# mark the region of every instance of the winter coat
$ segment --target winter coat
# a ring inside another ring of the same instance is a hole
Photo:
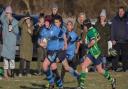
[[[105,24],[105,26],[102,26],[99,21],[95,24],[95,28],[96,26],[98,33],[99,31],[100,37],[99,44],[101,48],[102,52],[103,57],[104,56],[107,56],[108,52],[108,42],[110,38],[110,27],[108,23]]]
[[[128,17],[126,14],[125,16],[121,18],[117,15],[117,16],[114,17],[112,21],[111,30],[111,39],[116,41],[118,43],[128,43]]]
[[[33,44],[32,39],[33,31],[34,27],[32,26],[31,25],[30,30],[32,31],[31,35],[28,31],[28,27],[25,21],[25,18],[22,18],[19,23],[19,25],[21,29],[21,33],[20,46],[20,58],[24,59],[28,61],[31,61],[32,60],[33,50]],[[32,20],[31,23],[33,24]]]
[[[3,30],[2,31],[3,45],[2,49],[1,56],[6,58],[9,59],[13,59],[14,60],[15,59],[16,49],[16,45],[17,37],[19,32],[18,21],[14,18],[13,17],[12,24],[12,30],[13,31],[9,32],[9,22],[6,16],[5,17],[5,12],[3,12],[0,18],[2,25]]]

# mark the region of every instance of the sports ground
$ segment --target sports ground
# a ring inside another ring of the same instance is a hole
[[[45,78],[45,75],[39,76],[32,75],[31,77],[20,77],[20,79],[17,75],[14,79],[2,80],[0,80],[0,89],[48,89],[44,86],[48,83],[47,82]],[[88,77],[86,83],[87,89],[111,89],[111,85],[109,83],[104,77],[100,75],[95,72],[94,74],[94,72],[90,72],[88,75]],[[117,79],[117,89],[128,89],[128,72],[111,72],[113,76]],[[69,74],[67,72],[65,77],[64,84],[65,89],[76,89],[77,85],[77,81]],[[35,69],[36,64],[34,61],[32,64],[32,69]],[[16,63],[17,65],[16,65],[18,69],[18,64],[19,63]]]

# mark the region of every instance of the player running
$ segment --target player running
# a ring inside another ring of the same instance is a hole
[[[80,89],[85,89],[85,83],[86,85],[85,81],[87,76],[87,72],[85,70],[89,65],[93,63],[95,65],[98,72],[99,73],[102,75],[111,82],[112,88],[112,89],[116,89],[116,82],[115,78],[112,77],[108,71],[103,69],[102,66],[100,57],[101,53],[101,49],[99,47],[98,42],[100,39],[99,33],[97,31],[92,25],[89,19],[85,20],[83,24],[84,25],[84,29],[85,27],[88,31],[85,39],[86,45],[85,47],[88,48],[87,56],[84,60],[81,66],[82,67],[82,71],[80,75],[79,84],[80,88],[79,86]]]

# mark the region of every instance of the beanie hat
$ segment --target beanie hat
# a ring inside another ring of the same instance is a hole
[[[53,3],[52,6],[52,8],[54,8],[58,9],[58,7],[56,3]]]
[[[50,23],[52,22],[51,16],[50,15],[46,15],[48,16],[45,16],[45,18],[44,22],[47,21]]]
[[[104,9],[103,8],[100,14],[100,16],[105,16],[106,18],[106,10]]]
[[[5,10],[6,13],[12,13],[12,9],[11,6],[7,6]]]

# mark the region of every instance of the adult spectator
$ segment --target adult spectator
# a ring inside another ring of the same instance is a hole
[[[12,15],[12,10],[11,6],[7,6],[5,10],[0,17],[0,18],[2,25],[3,31],[2,29],[3,44],[1,56],[4,58],[4,76],[7,80],[9,76],[14,77],[15,62],[16,46],[17,36],[19,32],[18,23],[18,22]]]
[[[118,53],[117,57],[116,55],[112,61],[113,70],[117,71],[118,67],[119,67],[118,64],[120,56],[119,55],[121,55],[121,57],[123,65],[123,71],[126,71],[128,68],[128,16],[126,15],[125,8],[123,7],[119,7],[118,10],[118,14],[114,17],[112,21],[111,32],[111,36],[113,47],[117,52]]]
[[[55,18],[58,16],[60,16],[58,12],[58,5],[54,3],[53,2],[51,10],[52,12],[51,16],[52,18],[52,23],[54,23]],[[61,16],[61,18],[62,18],[62,17]]]
[[[77,55],[78,53],[77,58],[77,59],[82,61],[84,56],[86,55],[86,50],[84,48],[85,39],[86,33],[86,29],[83,28],[83,23],[86,18],[86,17],[85,13],[81,12],[80,14],[79,12],[79,15],[77,19],[76,20],[74,30],[77,34],[81,40],[79,46],[81,46],[77,48],[79,48]],[[79,60],[78,64],[80,62]]]
[[[21,33],[20,48],[20,70],[19,77],[22,77],[24,75],[31,76],[30,73],[30,63],[32,59],[33,51],[33,45],[32,41],[33,31],[34,28],[32,19],[28,13],[25,17],[20,20],[19,25],[21,29]]]
[[[110,27],[107,20],[106,13],[106,11],[107,10],[103,9],[102,10],[99,17],[98,16],[98,20],[95,25],[97,29],[98,33],[99,31],[100,37],[99,44],[102,50],[102,62],[104,69],[106,65],[106,59],[108,56],[108,42],[110,38]]]

